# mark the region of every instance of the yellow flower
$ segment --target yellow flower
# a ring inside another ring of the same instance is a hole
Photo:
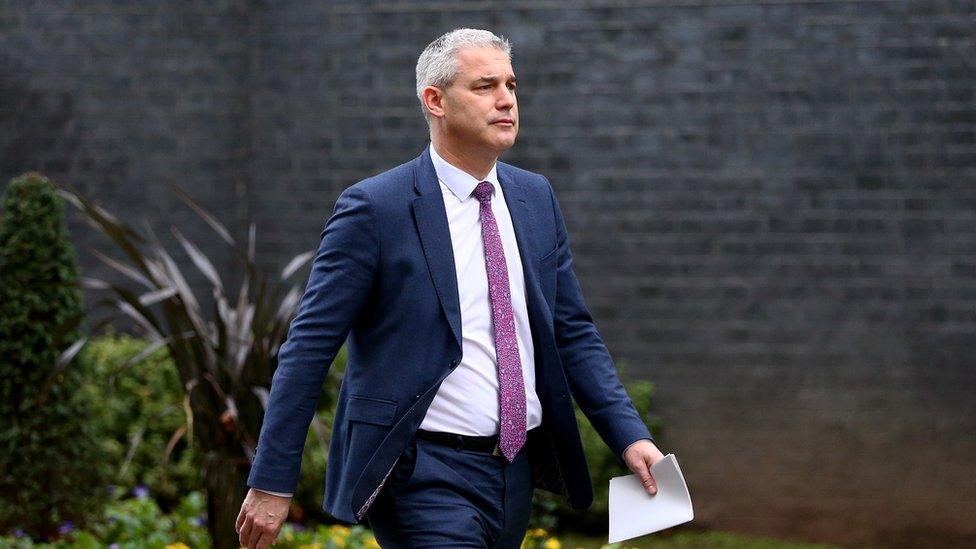
[[[381,549],[379,545],[374,536],[369,536],[364,540],[364,545],[366,549]]]
[[[175,542],[177,543],[173,543],[166,546],[166,549],[189,549],[189,546],[181,542]]]
[[[545,549],[561,549],[561,543],[555,538],[549,538],[542,547]]]
[[[546,530],[542,528],[537,528],[530,531],[530,535],[534,537],[544,537],[548,534]]]
[[[298,549],[322,549],[321,544],[317,542],[314,543],[301,545]]]

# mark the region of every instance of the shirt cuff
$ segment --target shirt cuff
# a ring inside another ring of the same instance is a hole
[[[252,487],[252,489],[262,492],[281,497],[286,497],[290,498],[294,495],[290,493],[275,492]]]

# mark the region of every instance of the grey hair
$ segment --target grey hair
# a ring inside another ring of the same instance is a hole
[[[511,45],[506,38],[497,36],[490,31],[470,28],[458,28],[443,34],[428,45],[419,57],[416,67],[416,94],[421,103],[421,109],[429,127],[430,123],[429,113],[423,102],[423,89],[428,86],[435,86],[443,89],[452,85],[459,72],[457,53],[467,47],[493,47],[506,53],[511,61]]]

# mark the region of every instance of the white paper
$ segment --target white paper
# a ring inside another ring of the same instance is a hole
[[[651,466],[651,473],[657,485],[657,492],[653,496],[647,493],[636,474],[611,478],[609,490],[609,544],[644,535],[693,520],[693,510],[689,492],[674,455],[669,454]]]

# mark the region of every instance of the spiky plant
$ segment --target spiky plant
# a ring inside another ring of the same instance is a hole
[[[81,278],[84,287],[111,291],[113,297],[99,303],[108,304],[135,323],[151,343],[130,362],[137,362],[165,344],[176,365],[185,391],[185,401],[189,410],[187,435],[201,457],[208,497],[209,529],[217,549],[239,546],[234,524],[246,489],[245,483],[255,449],[279,348],[303,293],[298,282],[289,282],[294,274],[314,256],[314,250],[296,255],[276,277],[258,268],[255,262],[255,224],[250,223],[246,248],[238,244],[224,225],[198,205],[179,187],[173,186],[179,197],[216,232],[221,241],[232,248],[243,275],[235,297],[229,293],[214,263],[173,225],[171,232],[196,267],[212,285],[213,309],[205,313],[174,259],[146,223],[145,236],[69,186],[61,190],[63,196],[82,211],[87,222],[111,239],[127,260],[118,260],[92,248],[92,253],[138,289],[94,278]]]

